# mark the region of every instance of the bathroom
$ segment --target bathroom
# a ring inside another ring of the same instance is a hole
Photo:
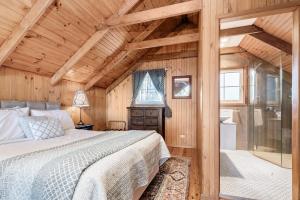
[[[255,41],[251,35],[239,35],[228,37],[220,38],[220,47],[224,49],[233,48],[232,46],[238,46],[238,49],[232,52],[221,53],[220,58],[220,173],[221,197],[232,199],[291,199],[292,138],[292,100],[291,95],[292,82],[291,67],[290,65],[292,57],[285,52]],[[245,26],[254,25],[267,27],[272,21],[279,17],[284,17],[288,20],[291,14],[287,13],[276,16],[270,16],[243,20],[233,23],[227,23],[221,24],[221,29],[225,29],[236,28],[236,26]],[[272,53],[267,59],[266,55],[272,51]]]

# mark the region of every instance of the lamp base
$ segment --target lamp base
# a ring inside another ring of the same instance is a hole
[[[85,124],[84,123],[83,121],[79,121],[77,124],[78,125],[80,126]]]

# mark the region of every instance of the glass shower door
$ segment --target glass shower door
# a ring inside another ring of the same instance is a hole
[[[249,116],[252,120],[250,131],[253,133],[253,151],[254,155],[286,168],[291,168],[291,115],[292,117],[291,108],[291,74],[283,70],[281,63],[277,66],[262,62],[250,69],[249,79],[250,77],[249,85],[250,107],[251,113]]]
[[[281,97],[280,70],[273,68],[269,66],[265,66],[261,65],[255,72],[255,90],[254,95],[255,95],[253,107],[253,130],[254,154],[259,157],[263,159],[267,160],[275,164],[281,165],[282,140],[281,127]]]

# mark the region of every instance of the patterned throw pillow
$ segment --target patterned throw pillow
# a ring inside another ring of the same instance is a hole
[[[32,137],[36,140],[40,140],[52,138],[62,136],[64,135],[64,131],[63,127],[61,123],[58,119],[52,118],[39,117],[37,118],[28,118],[28,125],[31,131]]]
[[[27,138],[33,138],[33,135],[30,127],[29,126],[29,121],[32,120],[38,121],[41,120],[45,120],[49,119],[47,117],[37,116],[39,117],[35,116],[21,116],[23,117],[19,117],[19,124],[24,133]]]

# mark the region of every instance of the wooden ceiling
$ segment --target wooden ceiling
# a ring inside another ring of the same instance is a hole
[[[96,81],[96,85],[100,87],[106,88],[123,73],[133,63],[148,51],[144,49],[138,50],[134,50],[124,53],[124,47],[131,42],[168,36],[171,32],[178,32],[179,27],[186,24],[197,26],[198,22],[198,14],[194,13],[148,22],[144,22],[132,25],[107,29],[101,36],[98,32],[105,29],[106,23],[111,21],[112,17],[161,7],[178,3],[185,2],[185,0],[85,0],[52,0],[52,3],[34,25],[28,28],[25,36],[17,46],[4,61],[3,65],[9,67],[21,70],[28,71],[47,76],[52,77],[55,85],[61,78],[53,77],[68,61],[72,64],[66,67],[67,70],[59,74],[64,79],[82,83],[87,83],[100,73],[102,75],[100,79]],[[0,1],[0,46],[9,40],[11,36],[19,26],[26,16],[40,0],[12,0],[8,1]],[[82,50],[82,48],[90,38],[97,38],[96,43]],[[69,60],[77,54],[81,54],[80,59],[70,62]],[[149,31],[150,26],[154,27],[153,30]],[[116,64],[116,58],[121,57]],[[94,36],[96,32],[99,36]]]
[[[198,22],[198,12],[200,8],[200,0],[78,0],[12,0],[8,1],[0,1],[0,64],[9,67],[51,77],[51,83],[55,84],[62,79],[69,80],[86,84],[86,90],[95,85],[104,88],[109,86],[123,74],[129,71],[130,67],[141,59],[155,59],[154,53],[160,50],[160,44],[172,44],[173,41],[196,42]],[[257,18],[255,25],[258,33],[254,35],[249,32],[240,43],[240,47],[252,54],[274,65],[279,66],[280,54],[285,70],[291,71],[291,55],[289,51],[292,39],[292,15],[290,13]],[[171,56],[198,56],[195,49],[188,52],[176,52]],[[258,38],[265,35],[259,35],[262,29],[265,34],[272,36],[269,42]],[[253,26],[245,32],[253,31]],[[162,9],[172,10],[172,12],[166,12]],[[49,3],[47,7],[44,2]],[[280,48],[287,45],[285,49]]]
[[[287,48],[291,49],[292,37],[292,28],[293,24],[292,17],[292,13],[284,13],[286,14],[281,14],[263,17],[257,18],[255,24],[258,27],[263,29],[263,31],[269,34],[275,38],[269,43],[258,39],[250,35],[246,35],[241,42],[239,46],[241,47],[250,53],[276,66],[280,66],[281,61],[285,71],[291,72],[292,56],[290,52],[288,53],[276,47],[277,43],[276,39],[282,40],[287,43],[283,46],[290,46]]]

